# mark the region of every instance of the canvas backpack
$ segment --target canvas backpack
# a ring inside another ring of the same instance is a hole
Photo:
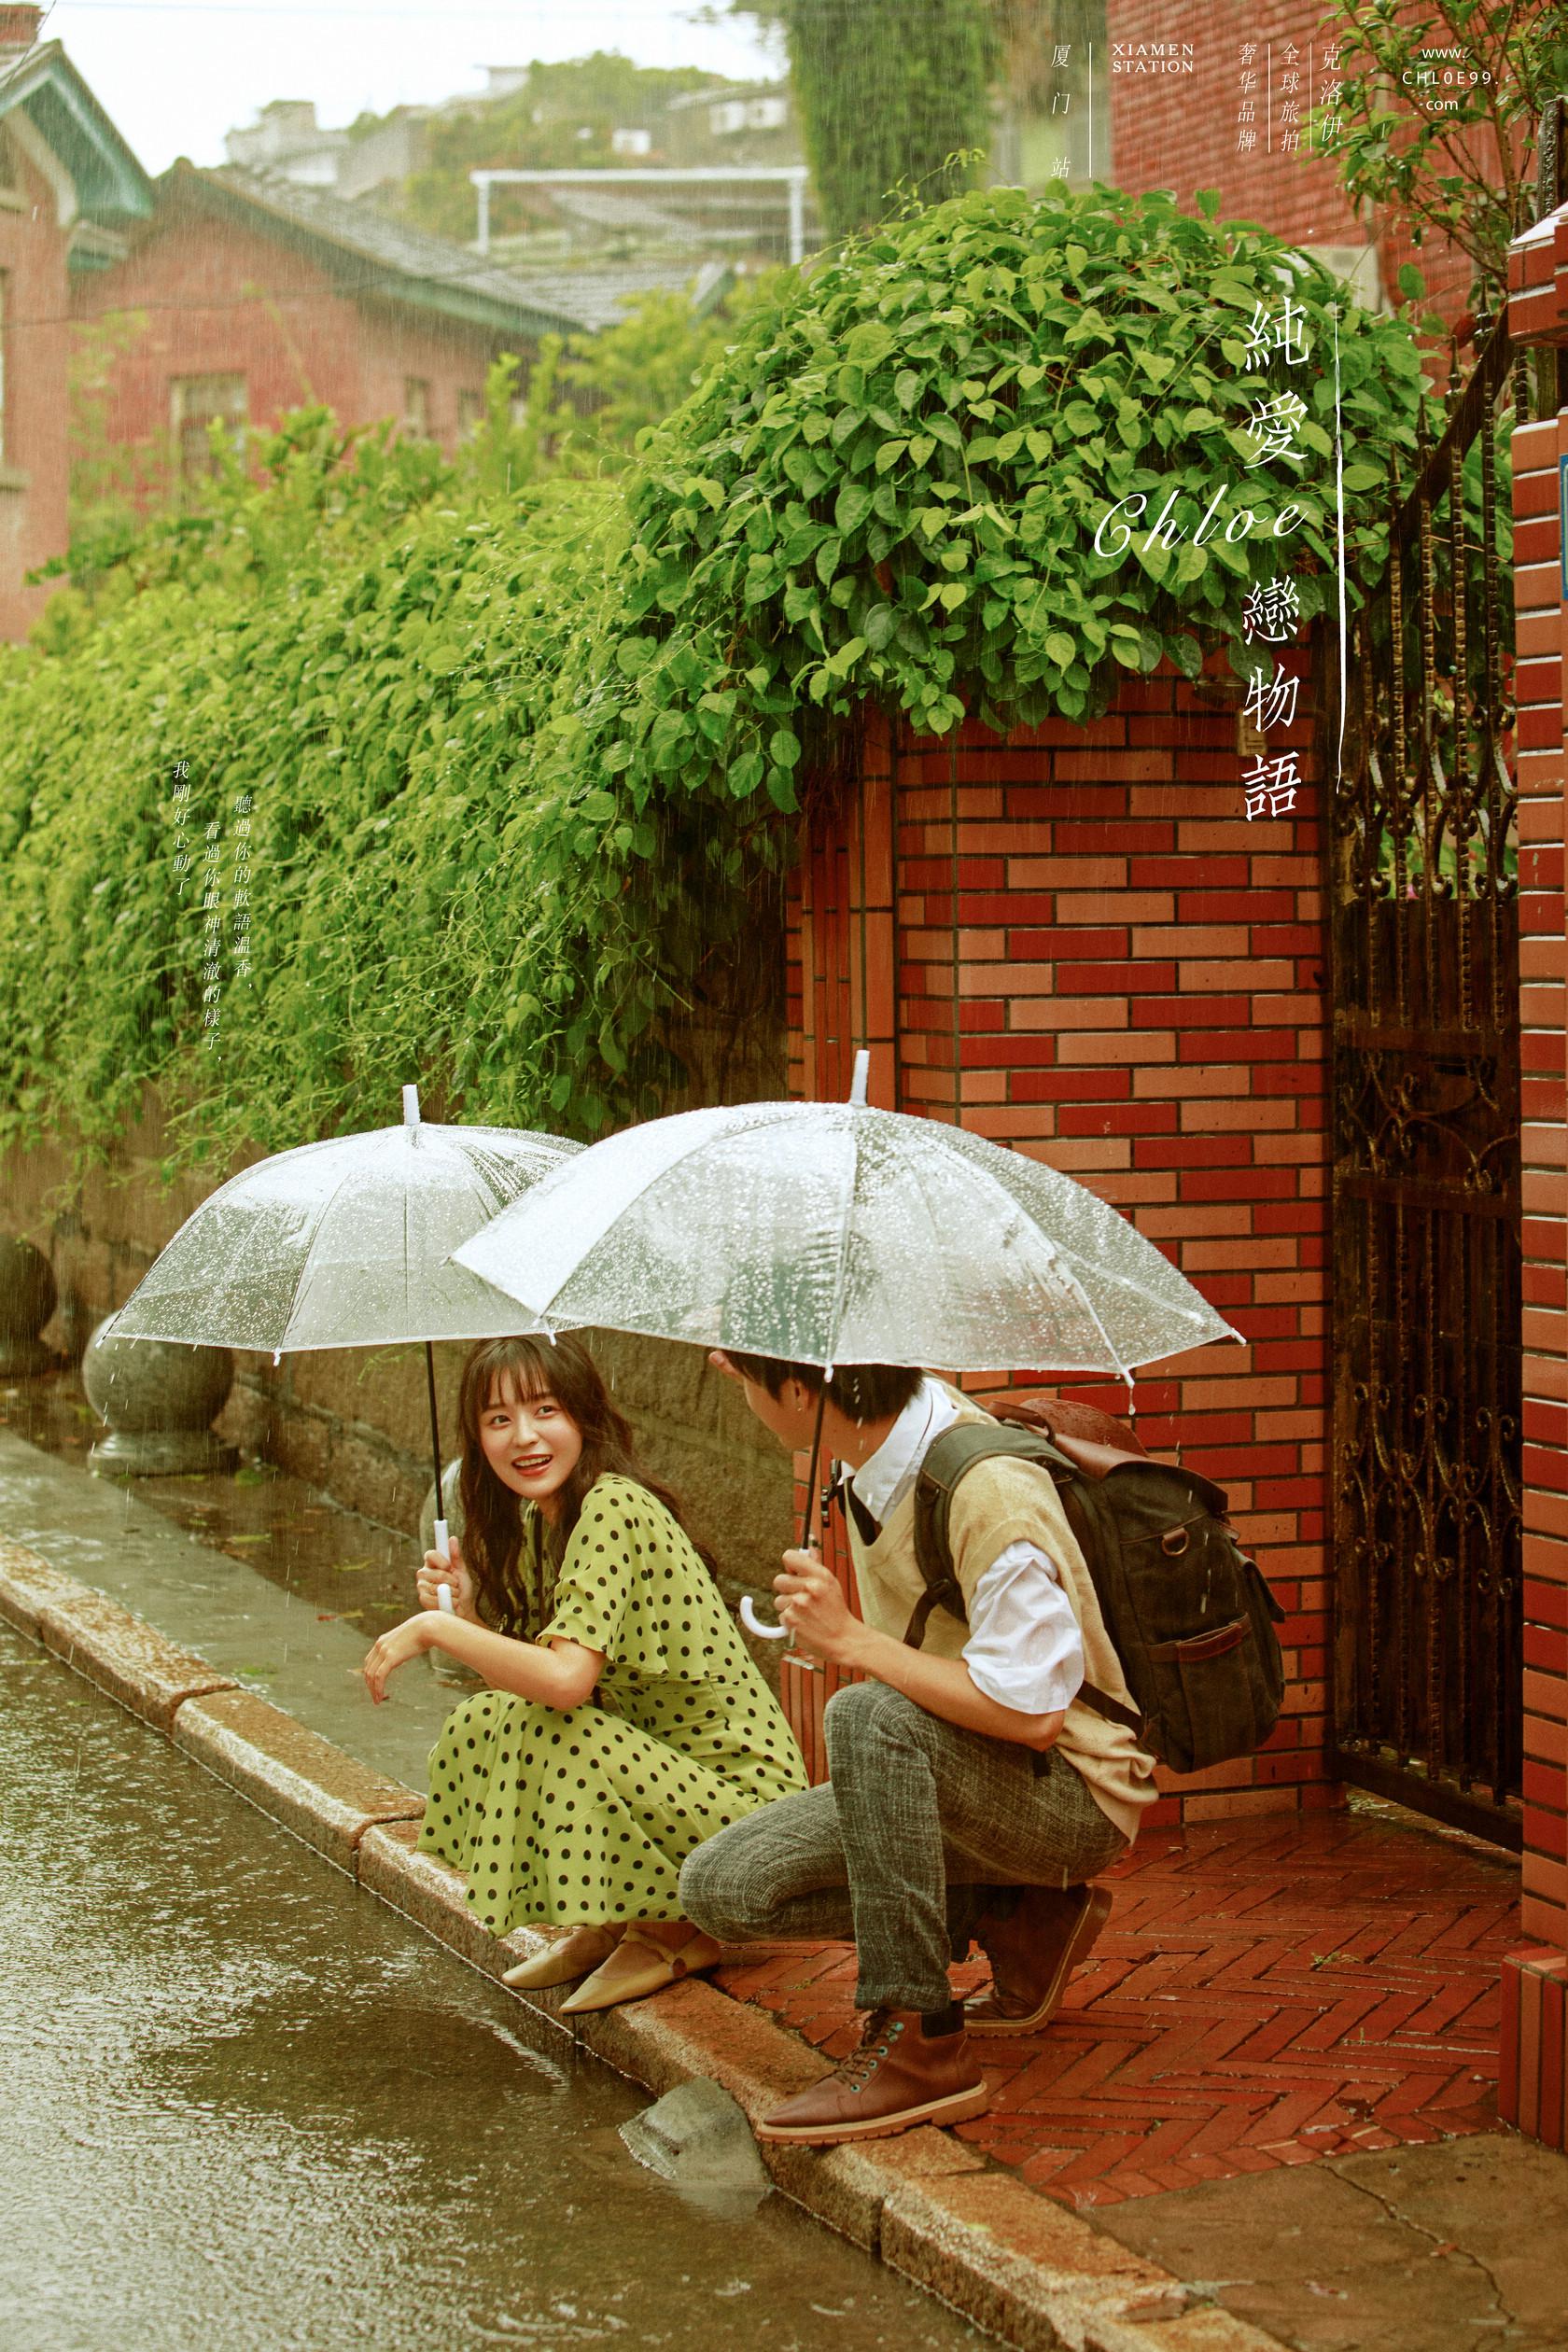
[[[927,1450],[915,1491],[916,1555],[926,1587],[903,1639],[920,1647],[931,1613],[939,1605],[967,1623],[965,1600],[953,1568],[948,1533],[953,1494],[966,1474],[981,1461],[1005,1456],[1037,1464],[1053,1478],[1087,1567],[1134,1708],[1085,1684],[1078,1699],[1097,1714],[1132,1728],[1140,1745],[1178,1772],[1188,1773],[1251,1753],[1266,1740],[1277,1720],[1284,1688],[1277,1624],[1284,1617],[1255,1563],[1241,1552],[1229,1527],[1225,1491],[1194,1473],[1109,1447],[1083,1444],[1043,1424],[1051,1408],[1018,1407],[1003,1420],[959,1422],[940,1435]]]

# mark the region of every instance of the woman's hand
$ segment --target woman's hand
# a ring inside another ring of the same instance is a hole
[[[385,1699],[386,1682],[392,1673],[433,1645],[433,1638],[439,1629],[439,1619],[427,1612],[410,1617],[380,1637],[370,1650],[361,1670],[372,1701],[378,1704]]]
[[[475,1605],[476,1589],[472,1575],[464,1562],[459,1543],[455,1537],[449,1540],[450,1559],[443,1562],[435,1550],[427,1551],[416,1575],[416,1593],[423,1610],[439,1610],[439,1585],[444,1581],[451,1589],[454,1614],[470,1622],[480,1622]]]
[[[779,1620],[795,1635],[798,1645],[827,1663],[845,1664],[852,1662],[849,1655],[865,1630],[850,1612],[837,1579],[814,1553],[796,1549],[784,1553],[782,1572],[774,1581]]]

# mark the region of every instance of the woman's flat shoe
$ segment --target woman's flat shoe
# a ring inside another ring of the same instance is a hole
[[[713,1938],[694,1929],[687,1942],[677,1949],[644,1935],[635,1927],[629,1928],[612,1953],[561,2007],[561,2014],[578,2014],[603,2009],[651,1995],[690,1975],[710,1968],[721,1957],[721,1947]]]
[[[615,1930],[597,1925],[583,1925],[573,1929],[547,1948],[502,1974],[500,1981],[511,1988],[540,1991],[578,1980],[595,1969],[613,1953],[620,1939]]]

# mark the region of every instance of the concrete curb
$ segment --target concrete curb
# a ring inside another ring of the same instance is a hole
[[[350,1872],[355,1871],[357,1849],[371,1827],[383,1822],[417,1820],[424,1813],[424,1800],[404,1785],[370,1769],[256,1694],[232,1687],[187,1699],[176,1710],[172,1735],[176,1744],[317,1851]]]
[[[819,2150],[759,2144],[771,2177],[792,2201],[1006,2344],[1033,2352],[1283,2352],[1276,2338],[1195,2296],[1193,2290],[951,2135],[926,2128],[876,2143]],[[0,1539],[0,1613],[331,1862],[492,1980],[543,1940],[527,1929],[498,1942],[471,1916],[459,1873],[414,1848],[424,1799],[367,1767],[172,1642],[124,1606],[58,1571],[30,1548]],[[763,2013],[695,1979],[648,2001],[566,2023],[557,2016],[562,1991],[511,1995],[655,2096],[696,2077],[719,2082],[752,2119],[829,2070],[824,2060]]]

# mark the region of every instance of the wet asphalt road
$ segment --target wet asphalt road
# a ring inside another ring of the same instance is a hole
[[[339,2347],[646,2346],[938,2352],[983,2339],[772,2196],[746,2221],[719,2219],[631,2161],[615,2127],[645,2102],[593,2062],[525,2043],[520,2008],[0,1621],[0,2340],[9,2352],[330,2352]]]

